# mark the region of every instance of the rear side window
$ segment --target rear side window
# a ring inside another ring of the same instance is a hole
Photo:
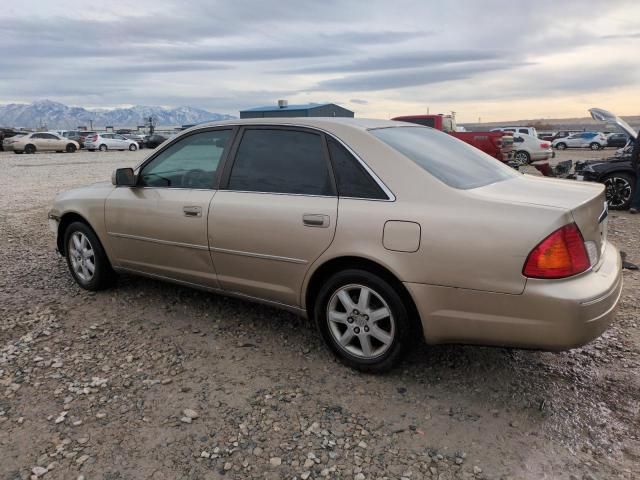
[[[449,186],[460,189],[470,189],[497,182],[520,175],[516,171],[478,149],[467,144],[445,133],[431,129],[419,127],[386,127],[388,128],[371,129],[370,133],[417,164],[425,170]]]
[[[329,139],[328,142],[333,168],[336,179],[338,194],[343,197],[374,199],[387,199],[387,196],[373,179],[353,156],[341,145],[333,139]]]
[[[244,132],[231,172],[228,186],[229,190],[314,195],[333,195],[334,191],[326,158],[323,152],[321,135],[301,131],[269,129],[249,129]]]
[[[527,133],[529,133],[528,129],[524,128],[520,128],[522,129],[519,129],[519,133],[529,134]]]

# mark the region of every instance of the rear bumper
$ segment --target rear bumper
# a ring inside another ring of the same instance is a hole
[[[616,307],[622,291],[622,266],[618,250],[609,243],[606,247],[601,261],[597,269],[569,279],[555,280],[544,280],[528,279],[524,292],[519,295],[512,295],[411,283],[405,283],[416,304],[422,320],[424,335],[427,343],[464,343],[555,350],[564,350],[584,345],[600,335],[613,321]]]

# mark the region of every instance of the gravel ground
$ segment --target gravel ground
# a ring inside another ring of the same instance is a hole
[[[47,228],[46,212],[56,192],[89,182],[108,179],[114,167],[134,165],[147,154],[143,152],[16,155],[0,152],[0,479],[40,477],[47,479],[180,479],[257,478],[434,479],[481,478],[582,479],[640,478],[640,308],[637,303],[640,273],[624,270],[625,285],[617,321],[603,336],[584,348],[558,353],[461,346],[418,347],[394,372],[380,376],[359,374],[334,361],[308,323],[281,311],[141,278],[121,277],[117,288],[91,295],[74,284]],[[612,212],[608,237],[640,264],[640,216]]]

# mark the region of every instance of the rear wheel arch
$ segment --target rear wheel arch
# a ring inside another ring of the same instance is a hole
[[[417,334],[423,335],[423,328],[419,313],[411,295],[404,285],[395,274],[385,267],[374,261],[363,257],[350,256],[332,258],[319,266],[312,274],[307,284],[306,291],[304,292],[305,306],[306,311],[309,318],[313,319],[316,300],[321,287],[331,276],[341,271],[349,269],[357,269],[366,271],[375,274],[383,279],[392,286],[401,297],[408,311],[412,325]]]

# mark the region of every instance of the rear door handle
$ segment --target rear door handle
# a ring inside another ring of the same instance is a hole
[[[330,223],[330,218],[328,215],[318,214],[303,214],[303,223],[305,226],[314,227],[325,228],[329,227]]]
[[[184,216],[195,217],[201,217],[202,215],[202,208],[197,206],[187,206],[183,207]]]

